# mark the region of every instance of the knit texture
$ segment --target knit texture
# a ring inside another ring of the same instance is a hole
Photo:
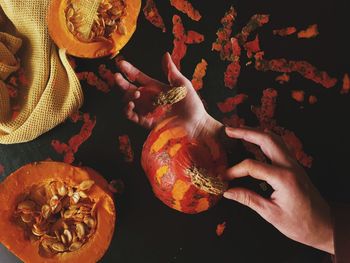
[[[49,0],[0,0],[0,6],[6,16],[12,23],[1,22],[5,18],[0,18],[0,41],[0,143],[9,144],[26,142],[34,139],[58,125],[74,112],[80,108],[83,102],[83,95],[79,81],[68,61],[64,50],[58,50],[50,38],[47,27],[46,19]],[[9,96],[4,80],[21,66],[24,70],[28,85],[19,88],[20,113],[14,120],[12,116]],[[16,57],[17,55],[20,59],[20,64]]]

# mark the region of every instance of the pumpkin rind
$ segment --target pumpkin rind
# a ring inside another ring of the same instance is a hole
[[[40,262],[97,262],[104,254],[108,248],[113,235],[115,224],[116,214],[112,197],[108,189],[108,184],[103,177],[96,172],[89,168],[80,168],[71,166],[67,164],[55,162],[42,162],[25,165],[6,178],[0,185],[0,201],[2,205],[0,207],[0,242],[18,257],[25,262],[29,262],[33,263]],[[77,185],[81,182],[87,180],[93,180],[95,183],[89,192],[89,198],[97,203],[97,225],[94,235],[78,250],[71,252],[57,254],[49,258],[44,257],[39,254],[39,241],[33,242],[25,238],[23,229],[12,221],[13,215],[16,209],[18,201],[18,197],[27,191],[33,186],[54,180],[61,181],[69,185]]]
[[[115,31],[108,40],[102,40],[95,42],[90,42],[90,43],[79,41],[69,30],[66,23],[65,9],[67,0],[52,0],[49,7],[47,17],[48,25],[48,29],[51,37],[58,47],[66,50],[68,54],[78,57],[85,58],[95,58],[118,54],[121,49],[126,45],[136,30],[137,21],[141,6],[141,0],[127,0],[126,12],[127,12],[124,22],[127,32],[125,36]]]

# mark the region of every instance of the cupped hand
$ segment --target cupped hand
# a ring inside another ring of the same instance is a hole
[[[179,121],[188,127],[188,130],[192,132],[193,136],[199,133],[215,133],[222,125],[211,117],[206,111],[202,102],[197,93],[194,89],[191,82],[181,74],[173,62],[169,53],[165,53],[162,63],[163,70],[168,80],[168,85],[150,77],[126,61],[120,61],[118,64],[121,73],[115,73],[116,84],[124,94],[124,100],[126,105],[125,110],[126,117],[130,120],[146,128],[152,128],[164,118],[176,115]],[[173,87],[178,87],[180,86],[186,87],[187,91],[186,97],[179,102],[173,105],[167,113],[157,117],[148,114],[152,107],[152,100],[143,98],[151,93],[156,94],[163,91],[167,91]],[[141,101],[143,103],[137,103]]]
[[[291,155],[281,138],[274,134],[268,131],[261,131],[244,127],[242,128],[226,128],[226,132],[229,137],[246,141],[258,145],[267,157],[271,160],[271,164],[264,163],[248,159],[228,169],[224,177],[229,180],[242,177],[249,176],[265,181],[273,187],[274,191],[269,199],[267,199],[250,190],[238,187],[229,189],[224,195],[224,197],[234,200],[253,209],[282,233],[291,239],[327,252],[334,255],[333,230],[329,206],[311,182],[304,170]]]

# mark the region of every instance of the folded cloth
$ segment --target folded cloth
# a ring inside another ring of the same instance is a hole
[[[0,33],[0,144],[10,144],[31,141],[56,126],[81,107],[84,99],[79,81],[68,61],[64,50],[58,50],[50,38],[47,27],[46,19],[49,0],[0,0],[0,7],[12,24],[8,26],[0,25],[0,31],[8,31]],[[10,98],[4,80],[20,67],[23,68],[28,85],[19,88],[19,115],[12,119]],[[20,55],[21,66],[15,56],[22,44]]]

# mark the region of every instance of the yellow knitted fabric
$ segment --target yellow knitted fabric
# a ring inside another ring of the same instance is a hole
[[[79,109],[83,102],[83,96],[80,84],[68,61],[64,50],[58,50],[50,38],[48,33],[46,19],[47,10],[50,0],[0,0],[0,6],[7,17],[12,23],[0,25],[0,32],[8,32],[0,34],[0,143],[7,144],[26,142],[34,139],[46,132],[65,120],[70,114]],[[20,87],[19,99],[20,103],[20,113],[13,121],[11,117],[10,99],[4,82],[9,75],[20,67],[15,55],[20,48],[19,58],[29,84],[28,87]]]

